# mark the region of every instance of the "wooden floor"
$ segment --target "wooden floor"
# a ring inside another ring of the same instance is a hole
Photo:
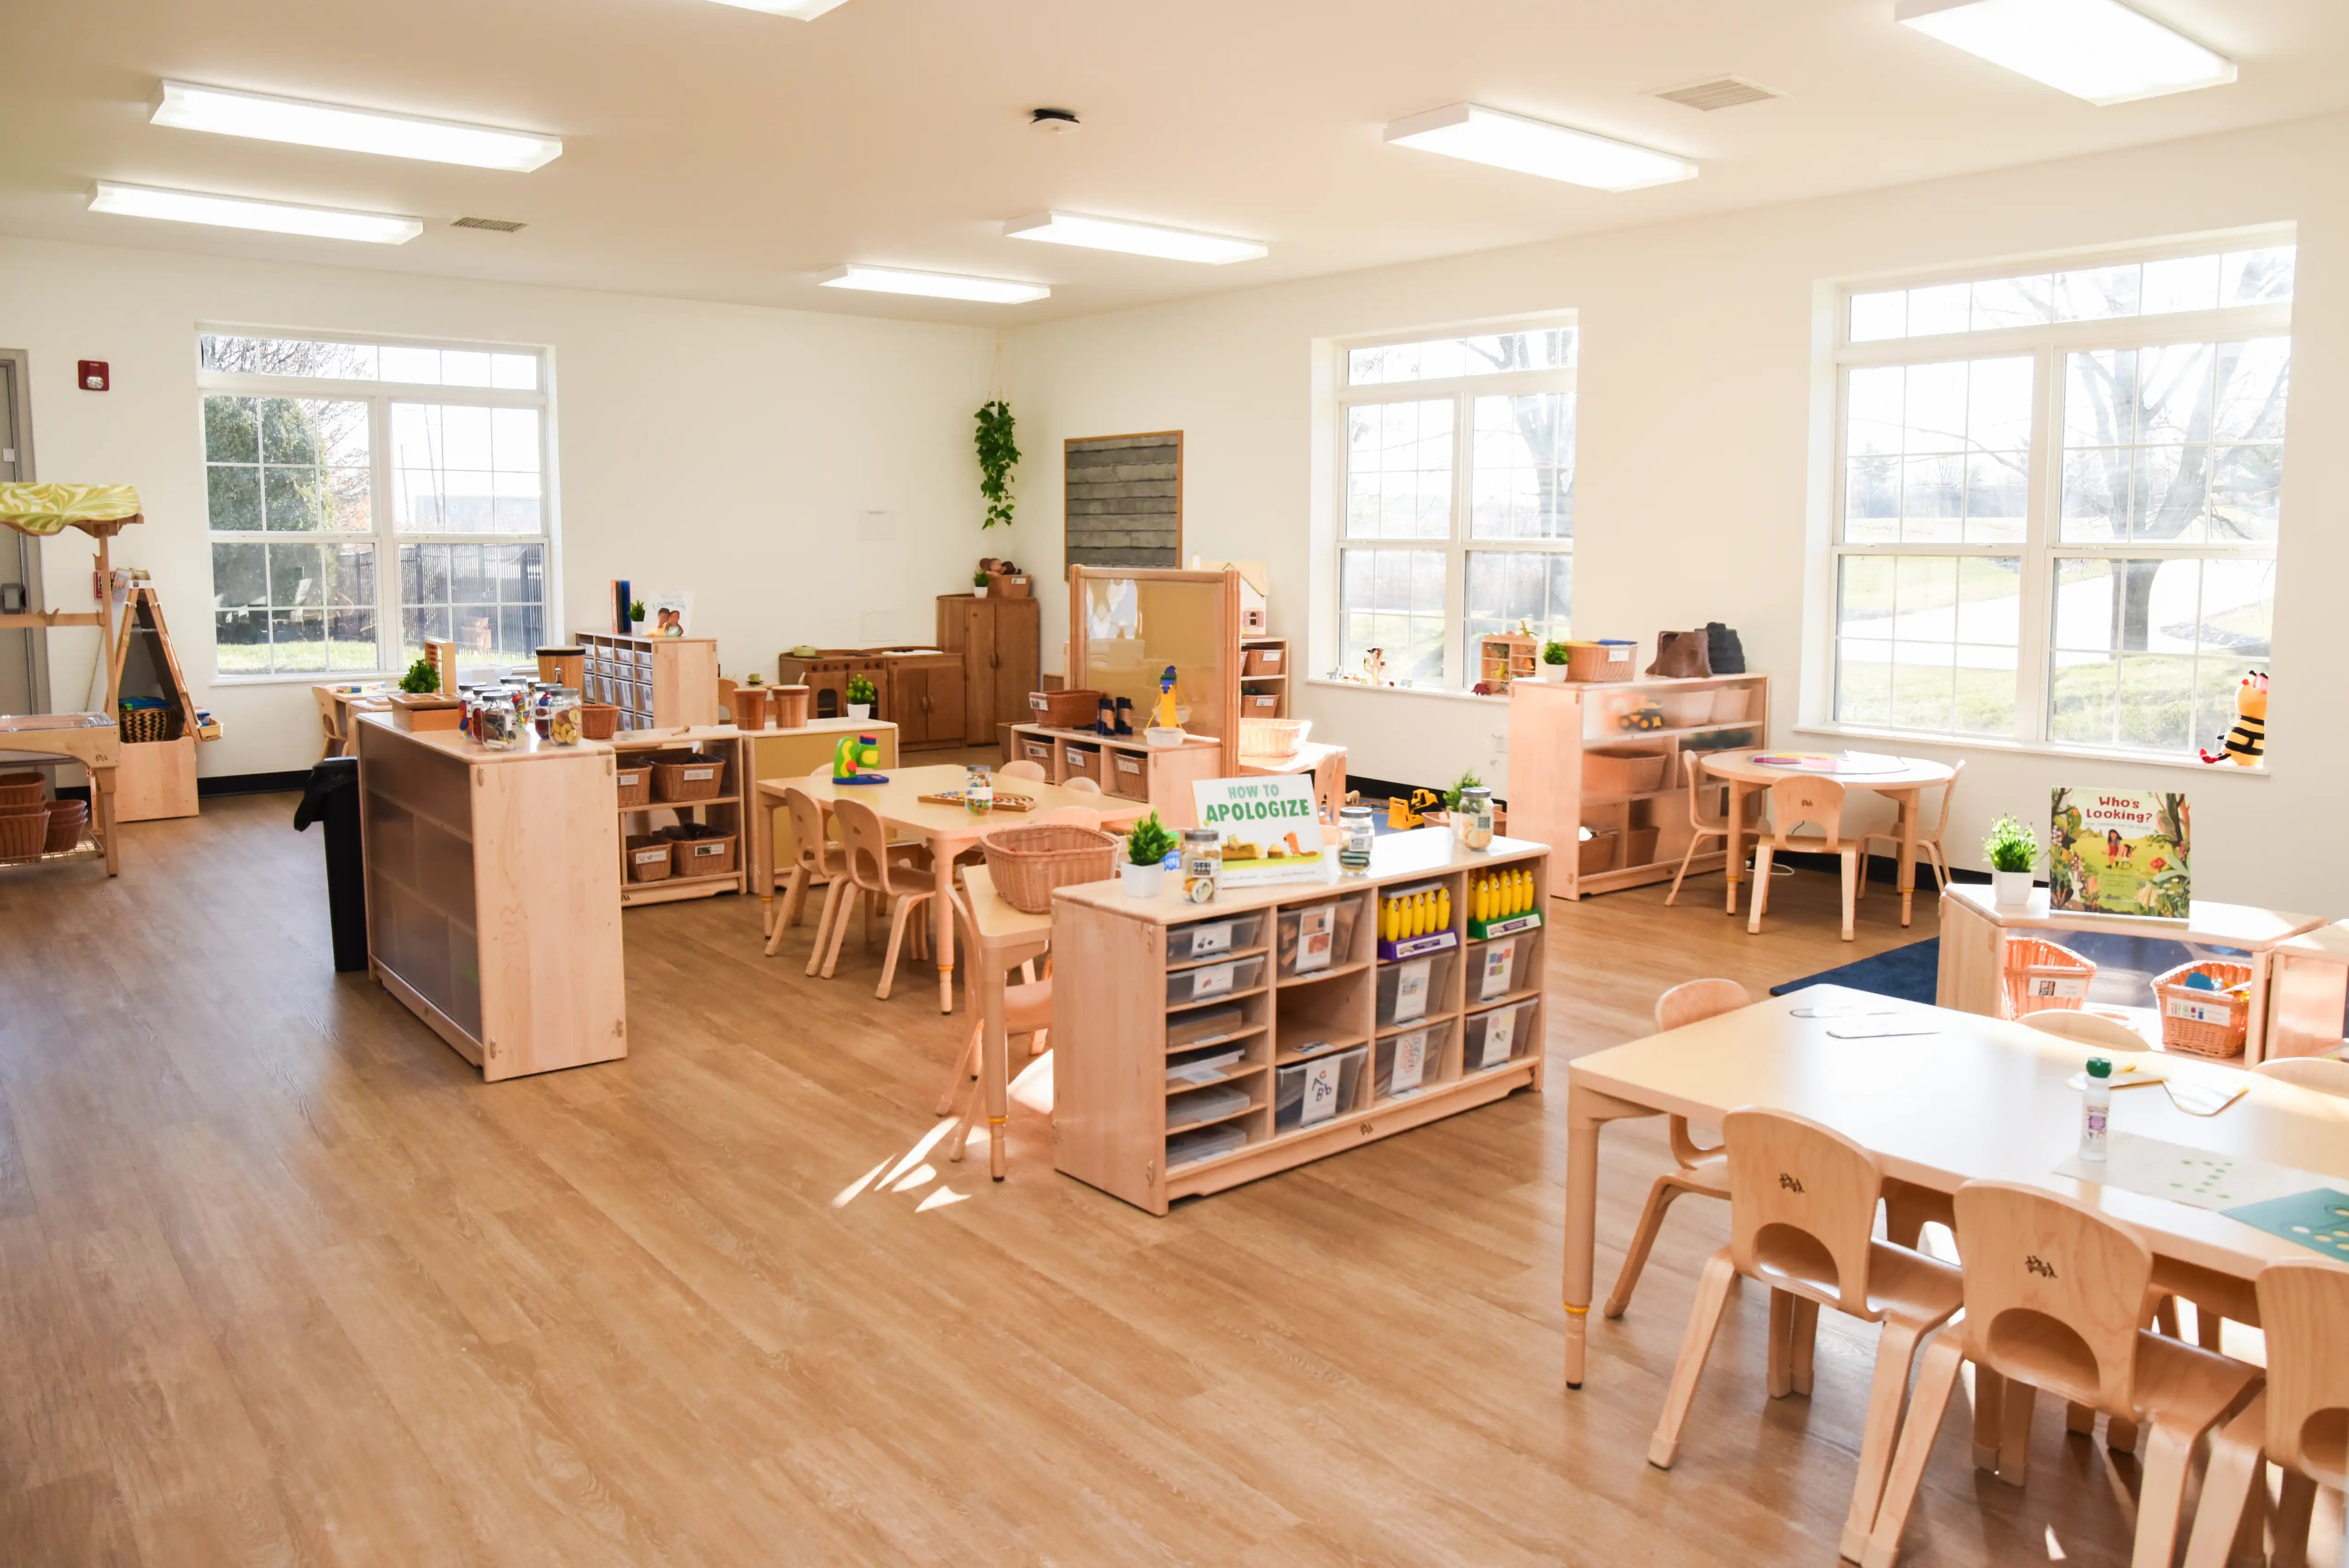
[[[627,1061],[490,1086],[367,978],[331,972],[319,837],[291,832],[292,796],[208,800],[200,819],[130,826],[118,882],[75,865],[0,877],[0,1561],[12,1564],[1160,1563],[1830,1564],[1847,1497],[1873,1334],[1824,1323],[1814,1397],[1764,1398],[1759,1293],[1734,1303],[1676,1470],[1643,1462],[1701,1260],[1726,1238],[1726,1213],[1692,1199],[1676,1210],[1630,1315],[1595,1325],[1589,1386],[1562,1389],[1559,1289],[1565,1096],[1525,1096],[1153,1218],[1052,1173],[1043,1117],[1015,1111],[1009,1181],[923,1157],[933,1102],[967,1026],[916,982],[874,1002],[877,958],[850,941],[836,981],[805,979],[806,927],[763,961],[753,902],[730,898],[634,910],[625,919],[632,1053]],[[1933,932],[1930,898],[1905,933],[1889,897],[1866,901],[1856,947],[1834,940],[1831,880],[1782,881],[1762,937],[1723,917],[1717,875],[1668,910],[1659,887],[1558,908],[1549,971],[1552,1052],[1568,1055],[1640,1035],[1665,985],[1716,972],[1760,988]],[[2134,1467],[2060,1435],[2061,1403],[2043,1400],[2038,1471],[2022,1492],[1975,1476],[1953,1423],[1937,1455],[1909,1563],[2125,1562]],[[1664,1151],[1660,1126],[1609,1132],[1601,1220],[1601,1287]]]

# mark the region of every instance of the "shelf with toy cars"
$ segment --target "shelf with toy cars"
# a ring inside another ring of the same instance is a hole
[[[1511,832],[1559,848],[1550,892],[1570,899],[1671,878],[1689,846],[1690,822],[1684,757],[1691,753],[1757,748],[1767,743],[1770,713],[1768,676],[1751,672],[1697,678],[1643,677],[1616,681],[1513,680],[1509,687],[1509,816]],[[1722,869],[1725,858],[1719,849],[1694,857],[1691,873]]]

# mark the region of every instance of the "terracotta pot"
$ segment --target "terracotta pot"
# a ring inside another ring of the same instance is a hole
[[[805,727],[809,720],[810,688],[803,684],[778,686],[772,689],[772,706],[776,727],[780,729],[794,729]]]
[[[738,729],[755,732],[765,729],[768,702],[767,688],[762,687],[738,686],[730,694],[730,699]]]

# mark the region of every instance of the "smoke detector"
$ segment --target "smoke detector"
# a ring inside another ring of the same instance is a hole
[[[1048,134],[1058,135],[1070,133],[1080,129],[1081,123],[1075,112],[1068,109],[1056,108],[1037,108],[1030,111],[1030,128]]]

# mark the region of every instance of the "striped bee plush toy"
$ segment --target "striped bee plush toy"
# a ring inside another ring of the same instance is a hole
[[[2202,751],[2199,757],[2205,763],[2256,767],[2263,759],[2269,686],[2268,673],[2256,670],[2247,672],[2237,691],[2237,719],[2225,736],[2220,753]]]

